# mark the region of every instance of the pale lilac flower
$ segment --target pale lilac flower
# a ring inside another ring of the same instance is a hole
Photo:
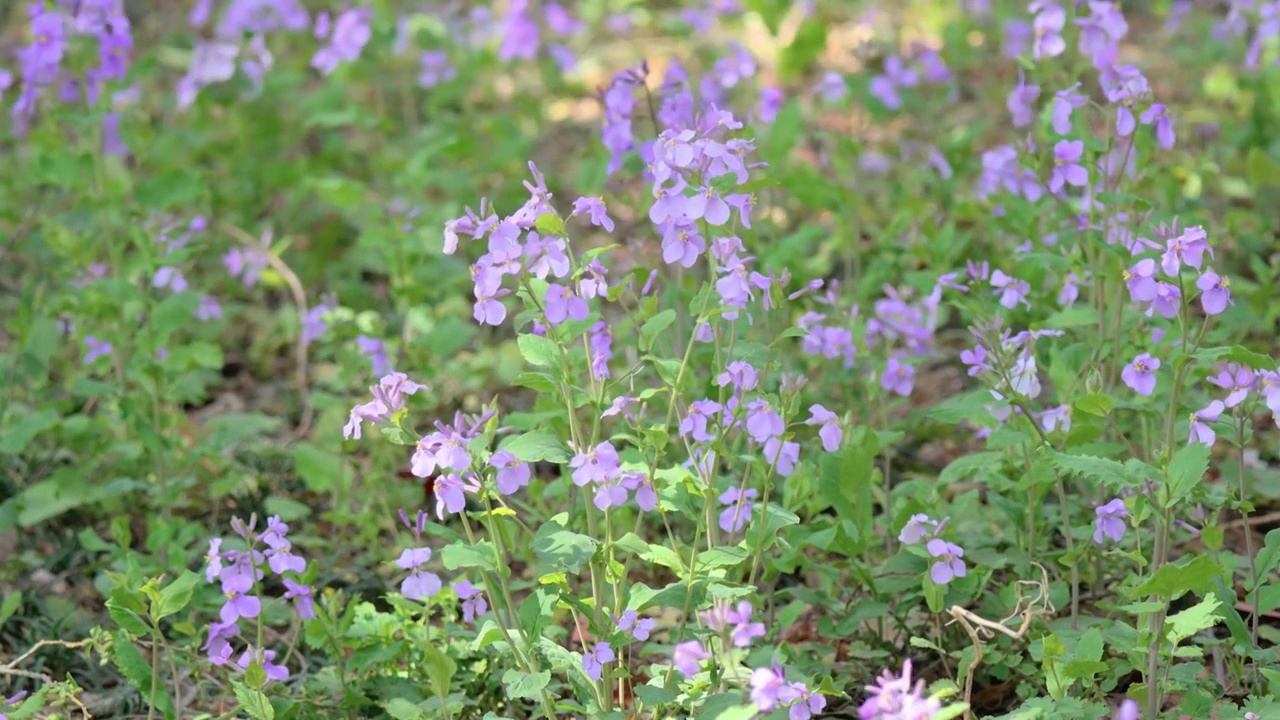
[[[627,610],[619,617],[614,618],[615,625],[620,631],[629,632],[634,639],[640,641],[645,641],[649,639],[651,632],[657,627],[657,621],[652,618],[639,618],[636,610]]]
[[[1217,422],[1226,408],[1221,400],[1214,400],[1206,407],[1190,414],[1189,435],[1188,444],[1198,442],[1211,447],[1216,439],[1216,433],[1209,423]]]
[[[1150,302],[1156,299],[1158,287],[1157,281],[1154,279],[1156,266],[1155,259],[1146,258],[1139,261],[1132,267],[1125,270],[1122,274],[1132,302]]]
[[[469,580],[464,579],[453,583],[452,588],[458,598],[462,600],[463,622],[472,623],[476,618],[486,614],[488,607],[486,599],[480,590],[474,586]]]
[[[1054,166],[1048,186],[1051,192],[1059,192],[1065,183],[1079,188],[1088,184],[1088,171],[1080,162],[1083,155],[1084,143],[1080,140],[1071,141],[1063,140],[1056,143],[1054,149]]]
[[[693,678],[701,669],[701,662],[712,657],[706,650],[701,642],[697,640],[690,640],[676,645],[673,654],[673,664],[678,671],[687,678]]]
[[[424,569],[432,554],[430,548],[423,547],[405,549],[395,563],[400,569],[411,570],[410,575],[403,580],[400,587],[401,595],[410,600],[418,600],[425,597],[432,597],[442,589],[442,583],[438,576]]]
[[[1176,318],[1181,307],[1181,292],[1177,286],[1166,282],[1158,282],[1156,288],[1156,294],[1145,314],[1149,317],[1154,313],[1168,319]]]
[[[1161,267],[1168,276],[1177,276],[1183,264],[1199,270],[1203,262],[1203,257],[1206,252],[1213,258],[1213,252],[1207,241],[1207,235],[1203,227],[1197,226],[1186,229],[1181,235],[1167,240],[1166,249],[1161,258]]]
[[[939,560],[931,566],[930,576],[936,584],[941,585],[949,583],[953,578],[962,578],[966,576],[967,569],[963,560],[964,550],[959,546],[936,537],[929,541],[926,546],[929,555]]]
[[[108,355],[112,352],[113,346],[109,342],[100,339],[92,335],[85,336],[85,344],[88,350],[84,358],[84,364],[90,364],[100,357]]]
[[[751,687],[750,698],[757,705],[761,712],[768,713],[779,707],[787,705],[797,699],[799,693],[787,683],[784,672],[780,666],[775,662],[771,667],[759,668],[753,671],[749,681]]]
[[[1096,518],[1093,538],[1094,542],[1100,545],[1104,544],[1104,538],[1108,538],[1113,542],[1119,542],[1123,539],[1127,526],[1124,518],[1129,515],[1123,499],[1117,498],[1095,509]]]
[[[909,397],[913,389],[914,375],[914,367],[901,362],[897,357],[890,357],[886,367],[881,376],[881,388],[903,397]]]
[[[719,496],[719,501],[728,506],[721,513],[719,517],[719,526],[726,533],[735,533],[743,529],[749,520],[753,510],[754,505],[753,501],[757,495],[757,491],[751,487],[741,493],[736,486],[732,486]]]
[[[1000,296],[1000,305],[1009,309],[1013,309],[1020,303],[1029,308],[1029,303],[1026,299],[1031,290],[1029,283],[1015,278],[1006,274],[1001,270],[997,270],[992,273],[989,283],[993,287],[997,289],[992,293]]]
[[[582,666],[588,677],[594,681],[599,681],[602,676],[603,666],[615,659],[615,655],[608,642],[598,642],[590,652],[584,654],[582,661]]]
[[[1228,279],[1211,270],[1206,270],[1196,281],[1197,288],[1201,290],[1200,301],[1203,309],[1207,315],[1216,315],[1225,311],[1232,302]]]
[[[814,404],[809,409],[811,416],[806,422],[807,425],[820,425],[819,436],[821,438],[824,450],[831,452],[838,451],[843,438],[843,430],[840,424],[839,417],[834,413],[828,410],[820,404]]]
[[[1207,378],[1207,382],[1230,392],[1223,402],[1227,408],[1232,408],[1242,403],[1256,386],[1257,377],[1250,368],[1234,363],[1228,363],[1216,374]]]
[[[907,545],[914,545],[937,533],[941,525],[939,521],[932,520],[927,514],[914,514],[903,527],[898,536],[899,541]]]
[[[1035,116],[1035,110],[1033,104],[1039,96],[1041,88],[1037,85],[1027,85],[1020,70],[1018,83],[1008,96],[1006,106],[1011,115],[1014,127],[1020,128],[1030,124]]]
[[[521,461],[512,453],[506,450],[500,450],[490,458],[489,463],[491,467],[497,468],[496,483],[499,492],[505,495],[512,495],[521,488],[528,485],[531,475],[531,469],[528,464]]]
[[[1121,377],[1124,383],[1131,389],[1141,395],[1148,396],[1152,394],[1157,384],[1157,378],[1155,372],[1161,365],[1160,360],[1147,353],[1142,353],[1137,356],[1122,370]]]

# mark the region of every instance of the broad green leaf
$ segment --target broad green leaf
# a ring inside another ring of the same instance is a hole
[[[544,235],[559,237],[565,237],[565,225],[563,220],[559,216],[552,212],[548,212],[538,216],[535,221],[535,226],[538,232]]]
[[[1166,506],[1170,508],[1190,495],[1200,483],[1209,466],[1209,447],[1201,443],[1191,443],[1178,450],[1174,455],[1169,466]]]
[[[545,523],[538,528],[532,543],[532,549],[539,559],[557,569],[562,569],[575,574],[595,553],[598,543],[594,538],[568,530],[555,521]]]
[[[30,413],[23,414],[21,422],[13,422],[0,431],[0,455],[15,455],[21,453],[41,434],[55,427],[59,421],[59,415],[55,410],[45,407]]]
[[[1132,597],[1158,596],[1170,602],[1188,592],[1204,593],[1211,589],[1215,578],[1223,575],[1223,569],[1213,557],[1206,555],[1199,555],[1186,562],[1165,564],[1155,574],[1132,591]]]
[[[658,313],[645,322],[641,328],[642,350],[647,351],[651,348],[658,336],[676,320],[677,314],[675,309],[669,308]]]
[[[431,642],[421,646],[424,656],[424,663],[428,676],[434,689],[443,704],[449,694],[451,680],[457,669],[455,661]]]
[[[383,709],[392,717],[396,720],[421,720],[427,716],[422,708],[415,704],[403,698],[395,698],[383,704]]]
[[[497,571],[497,566],[492,545],[487,540],[477,542],[475,546],[461,542],[456,542],[446,546],[440,552],[441,561],[447,569],[452,570],[475,567],[490,571]]]
[[[568,462],[572,457],[565,444],[560,438],[553,434],[545,432],[534,431],[524,433],[510,439],[501,445],[501,449],[507,450],[513,454],[520,460],[526,462],[547,461],[562,464]]]
[[[561,358],[559,348],[553,341],[546,337],[532,334],[522,334],[517,337],[517,342],[521,355],[527,362],[536,367],[553,367],[559,364]]]
[[[1099,394],[1092,394],[1077,399],[1073,404],[1074,409],[1084,413],[1100,417],[1104,417],[1109,414],[1114,406],[1114,401],[1110,396]]]
[[[323,450],[311,443],[297,443],[293,448],[294,470],[311,491],[321,493],[330,493],[339,488],[342,482],[343,468],[342,459],[336,454]]]
[[[535,673],[527,673],[511,667],[504,673],[502,680],[508,697],[520,699],[538,699],[542,690],[550,683],[550,671],[545,670]]]
[[[192,571],[188,570],[160,591],[160,604],[152,610],[153,615],[157,620],[181,611],[191,600],[194,589],[202,578]]]

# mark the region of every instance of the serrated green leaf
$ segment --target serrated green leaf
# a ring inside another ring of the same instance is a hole
[[[161,590],[159,606],[153,609],[153,615],[157,620],[179,612],[190,602],[195,588],[200,581],[201,577],[189,569]]]
[[[142,654],[130,638],[124,632],[118,631],[114,635],[112,644],[113,658],[118,669],[134,688],[138,690],[145,702],[149,703],[152,692],[152,664]],[[156,707],[168,716],[174,713],[172,701],[166,688],[162,685],[156,689]]]
[[[267,696],[260,690],[251,688],[241,682],[232,680],[233,691],[241,708],[254,720],[275,720],[275,710],[268,700]]]
[[[1212,588],[1214,579],[1223,574],[1223,570],[1216,560],[1207,555],[1199,555],[1186,562],[1165,564],[1155,574],[1132,591],[1132,597],[1158,596],[1169,602],[1188,592],[1203,593]]]
[[[1222,618],[1217,612],[1221,604],[1215,596],[1209,594],[1201,602],[1194,606],[1169,616],[1168,621],[1168,632],[1171,640],[1175,645],[1199,632],[1209,629],[1220,622]]]

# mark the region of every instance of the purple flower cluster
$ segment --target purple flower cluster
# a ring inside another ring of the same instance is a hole
[[[860,720],[928,720],[943,709],[938,699],[925,697],[924,692],[925,687],[923,679],[912,683],[912,665],[909,658],[903,661],[902,673],[898,675],[886,670],[874,685],[867,686],[868,697],[859,708]]]
[[[262,610],[261,594],[267,571],[279,577],[285,588],[283,599],[290,600],[301,618],[308,619],[315,618],[313,588],[298,581],[307,567],[306,560],[296,553],[288,536],[289,526],[273,515],[262,532],[255,534],[256,516],[246,525],[237,518],[231,520],[232,531],[245,543],[246,550],[222,550],[223,538],[210,539],[205,576],[208,583],[219,582],[225,599],[217,620],[211,624],[203,649],[214,666],[227,664],[233,653],[233,642],[240,632],[240,619],[258,619]],[[272,662],[275,656],[273,651],[256,649],[250,644],[236,662],[243,669],[256,659],[266,672],[268,680],[286,680],[289,674],[287,669]]]
[[[935,560],[930,567],[930,577],[937,585],[944,585],[956,578],[964,578],[967,573],[967,567],[963,559],[964,551],[960,546],[938,537],[948,520],[934,521],[926,514],[916,514],[911,517],[899,533],[898,539],[905,545],[916,545],[924,541],[927,554]]]
[[[595,486],[594,505],[602,510],[625,505],[633,492],[637,507],[644,511],[651,511],[657,507],[657,497],[653,486],[644,472],[624,470],[616,449],[610,441],[604,441],[595,446],[581,450],[571,459],[569,465],[572,470],[571,479],[577,487]]]
[[[363,421],[367,421],[376,424],[385,424],[398,412],[405,407],[405,397],[429,388],[410,380],[406,374],[393,372],[382,377],[377,385],[369,387],[373,400],[356,406],[350,412],[348,423],[344,427],[343,434],[345,439],[361,439]]]

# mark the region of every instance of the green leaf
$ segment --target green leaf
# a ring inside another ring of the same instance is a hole
[[[1280,188],[1280,162],[1273,158],[1261,147],[1255,145],[1251,148],[1247,157],[1247,176],[1250,183],[1256,187],[1264,187],[1269,186]]]
[[[531,334],[520,334],[517,339],[518,348],[523,358],[532,365],[538,367],[554,367],[560,362],[560,354],[558,346],[551,340],[543,336]]]
[[[1132,597],[1141,597],[1155,595],[1170,601],[1188,592],[1204,593],[1213,587],[1213,580],[1223,574],[1223,568],[1209,555],[1198,555],[1187,562],[1165,564],[1155,574],[1132,591]]]
[[[313,511],[310,505],[288,497],[278,496],[267,497],[264,503],[265,514],[269,516],[278,515],[285,522],[291,522],[304,519],[310,516]]]
[[[144,701],[149,703],[152,691],[152,669],[151,662],[143,656],[130,638],[123,631],[117,631],[113,637],[112,650],[115,663],[117,667],[132,686],[139,691]],[[168,716],[174,713],[173,705],[166,688],[162,685],[156,689],[156,707]]]
[[[457,665],[453,659],[444,653],[435,644],[429,643],[422,646],[424,653],[424,663],[428,677],[437,695],[443,704],[448,696],[451,681],[457,669]]]
[[[59,416],[55,410],[45,407],[30,413],[23,414],[21,422],[15,422],[0,431],[0,455],[15,455],[24,452],[33,440],[41,434],[53,428],[58,424]]]
[[[827,24],[811,17],[803,21],[797,31],[791,43],[783,50],[779,59],[779,74],[784,79],[795,79],[803,76],[822,54],[827,44],[828,29]]]
[[[1211,628],[1223,619],[1217,612],[1221,604],[1215,596],[1209,595],[1196,605],[1168,617],[1168,631],[1171,641],[1176,645],[1197,633]]]
[[[161,590],[159,606],[153,609],[153,617],[158,620],[181,611],[191,600],[194,589],[202,578],[192,571],[188,570]]]
[[[426,717],[422,708],[415,704],[403,698],[394,698],[383,705],[384,710],[396,720],[420,720]]]
[[[339,456],[321,449],[313,444],[303,442],[295,445],[293,449],[294,470],[311,491],[319,493],[331,493],[340,487],[342,482],[343,464]]]
[[[1252,351],[1242,346],[1237,345],[1232,347],[1223,359],[1229,362],[1236,362],[1247,366],[1255,370],[1275,370],[1277,363],[1269,356]]]
[[[1091,628],[1082,635],[1076,645],[1074,659],[1079,660],[1097,661],[1102,659],[1104,648],[1104,641],[1101,633],[1097,627]]]
[[[743,695],[740,693],[725,693],[707,697],[702,704],[699,712],[695,717],[699,720],[750,720],[755,717],[759,710],[756,704],[742,705]]]
[[[1276,569],[1280,558],[1280,527],[1268,532],[1264,539],[1264,545],[1257,555],[1256,566],[1260,581],[1266,579],[1272,571]],[[1245,578],[1246,589],[1252,592],[1253,589],[1251,579]]]
[[[565,237],[565,225],[563,220],[559,216],[552,212],[548,212],[538,216],[535,221],[535,226],[538,232],[544,235],[559,237]]]
[[[532,548],[536,556],[542,561],[551,565],[557,569],[562,569],[575,574],[595,553],[598,543],[594,538],[567,530],[559,523],[552,521],[540,526],[533,539]]]
[[[1104,417],[1110,413],[1114,406],[1114,401],[1110,396],[1098,394],[1091,394],[1077,399],[1073,404],[1073,408],[1078,411],[1088,414],[1100,417]]]
[[[871,488],[878,482],[879,472],[873,467],[879,443],[866,427],[859,426],[850,432],[838,454],[825,454],[820,463],[819,491],[841,519],[850,521],[858,532],[857,547],[864,547],[873,533],[874,507]]]
[[[275,710],[268,700],[267,696],[260,690],[251,688],[241,682],[233,680],[231,682],[235,695],[240,706],[253,720],[275,720]]]
[[[487,541],[480,541],[474,546],[462,542],[458,542],[445,546],[440,553],[441,561],[448,570],[473,567],[495,572],[497,568],[492,545]]]
[[[551,433],[534,431],[525,433],[511,438],[501,445],[501,448],[510,452],[523,462],[547,461],[562,464],[568,462],[572,457],[565,444],[559,437]]]
[[[136,606],[132,601],[133,599],[130,595],[130,601],[126,601],[124,597],[129,596],[129,591],[123,588],[115,588],[111,592],[106,604],[109,614],[118,627],[134,635],[146,636],[152,631],[141,616],[146,613],[145,605],[138,599]]]
[[[4,626],[5,622],[15,614],[21,605],[23,598],[23,592],[15,590],[7,595],[0,604],[0,629]]]
[[[268,678],[262,663],[255,659],[249,665],[246,669],[244,677],[246,685],[251,688],[262,688],[266,683]]]
[[[1085,455],[1066,454],[1046,447],[1041,452],[1046,452],[1051,465],[1060,473],[1067,476],[1078,477],[1103,483],[1112,489],[1119,489],[1138,486],[1142,482],[1133,477],[1122,463],[1110,459]]]
[[[677,317],[677,310],[669,308],[651,317],[641,328],[641,350],[648,352],[659,335],[667,328],[673,324]]]
[[[1177,451],[1170,462],[1168,473],[1166,507],[1171,507],[1190,495],[1199,484],[1208,470],[1210,452],[1208,446],[1202,443],[1191,443]]]
[[[538,699],[542,690],[550,683],[550,671],[546,670],[535,673],[528,673],[512,668],[506,671],[502,677],[502,681],[506,688],[507,697],[519,699]]]

